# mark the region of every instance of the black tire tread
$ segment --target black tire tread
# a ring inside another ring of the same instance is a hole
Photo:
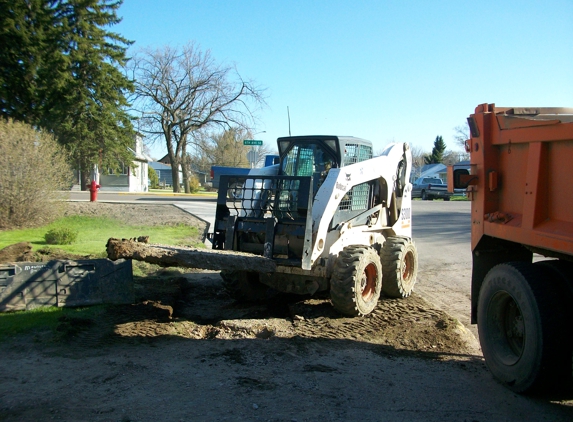
[[[413,289],[409,291],[405,291],[401,282],[399,274],[400,273],[401,257],[402,253],[409,243],[413,243],[410,238],[403,236],[393,236],[387,238],[380,252],[383,275],[382,290],[385,296],[396,298],[404,298],[409,296]],[[416,267],[414,277],[417,275],[417,269]],[[416,260],[417,263],[417,255]]]
[[[541,354],[538,358],[537,368],[532,368],[532,374],[527,381],[519,383],[513,381],[505,382],[498,377],[492,369],[491,363],[488,364],[488,349],[495,346],[487,343],[491,335],[484,331],[488,329],[478,324],[478,329],[486,362],[496,377],[507,387],[516,392],[521,393],[538,391],[558,388],[555,381],[563,379],[563,362],[564,356],[562,343],[564,326],[563,309],[560,305],[560,298],[557,289],[552,288],[548,270],[528,262],[513,262],[496,265],[488,275],[495,271],[499,271],[503,266],[507,266],[518,272],[525,280],[534,298],[540,321],[542,342],[541,349]],[[479,314],[482,310],[482,306],[478,306],[478,323],[482,320]],[[485,281],[480,292],[480,304],[482,293],[487,286]]]
[[[363,315],[357,307],[355,295],[355,269],[366,250],[370,249],[375,253],[373,248],[352,245],[345,248],[340,252],[335,263],[331,280],[331,287],[330,291],[332,304],[337,311],[345,315],[352,316],[356,316]]]

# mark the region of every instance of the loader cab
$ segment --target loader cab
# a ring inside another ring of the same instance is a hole
[[[290,176],[314,176],[315,183],[323,179],[330,169],[342,167],[372,158],[372,144],[368,141],[353,137],[321,136],[297,136],[295,137],[283,137],[278,139],[278,146],[280,157],[280,174]]]
[[[363,139],[352,137],[322,136],[298,136],[278,138],[278,145],[280,156],[280,174],[286,176],[312,176],[312,191],[316,194],[331,168],[340,168],[373,158],[372,142]],[[341,222],[347,221],[370,208],[373,202],[373,192],[378,188],[372,183],[365,183],[353,187],[341,200],[337,211],[331,222],[332,227]],[[288,202],[281,200],[278,208],[280,209]],[[296,191],[296,187],[289,186],[291,191]]]

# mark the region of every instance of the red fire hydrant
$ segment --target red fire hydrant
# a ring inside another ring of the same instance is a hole
[[[95,202],[97,199],[97,192],[100,187],[101,186],[94,181],[96,180],[92,180],[89,190],[90,192],[90,202]]]

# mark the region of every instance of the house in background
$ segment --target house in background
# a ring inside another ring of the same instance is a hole
[[[102,191],[138,192],[146,192],[148,189],[148,162],[153,160],[143,152],[143,138],[141,134],[136,133],[134,149],[129,148],[134,155],[134,160],[131,166],[123,165],[120,174],[101,174],[98,170],[98,182]]]
[[[168,154],[167,154],[160,159],[156,162],[170,166],[171,166],[171,161]]]
[[[207,172],[202,171],[192,166],[191,170],[192,174],[196,176],[201,184],[204,186],[210,176]],[[168,166],[171,171],[171,161],[168,154],[167,154],[156,162],[150,163],[156,172],[160,165]],[[179,172],[179,180],[181,184],[183,180],[183,174],[180,165]],[[172,187],[172,174],[169,175],[170,181],[168,185]],[[161,178],[159,178],[159,179],[161,183]]]
[[[447,166],[441,163],[436,164],[427,164],[420,168],[418,172],[414,173],[414,170],[411,175],[411,181],[412,183],[419,178],[424,177],[436,177],[441,179],[445,183],[447,183]],[[469,169],[470,164],[469,160],[467,161],[462,161],[455,164],[455,168],[460,168]]]
[[[149,167],[153,168],[157,174],[159,182],[160,187],[172,187],[173,182],[172,181],[173,176],[172,175],[172,170],[171,166],[170,166],[158,161],[159,162],[149,162]]]
[[[418,175],[416,175],[415,179],[422,177],[436,177],[441,179],[445,182],[447,175],[447,166],[441,163],[436,164],[427,164],[422,167]]]

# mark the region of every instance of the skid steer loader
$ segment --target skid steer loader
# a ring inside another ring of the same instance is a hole
[[[411,238],[411,154],[408,144],[391,144],[378,157],[372,158],[372,144],[368,141],[353,137],[321,136],[297,136],[278,138],[280,164],[255,170],[244,176],[221,176],[212,241],[213,248],[253,253],[275,260],[278,271],[271,273],[248,271],[221,271],[227,290],[238,300],[262,300],[270,287],[276,291],[306,295],[329,291],[333,306],[342,314],[353,316],[369,314],[377,305],[381,292],[390,297],[406,297],[411,294],[416,280],[418,260],[415,246]]]

